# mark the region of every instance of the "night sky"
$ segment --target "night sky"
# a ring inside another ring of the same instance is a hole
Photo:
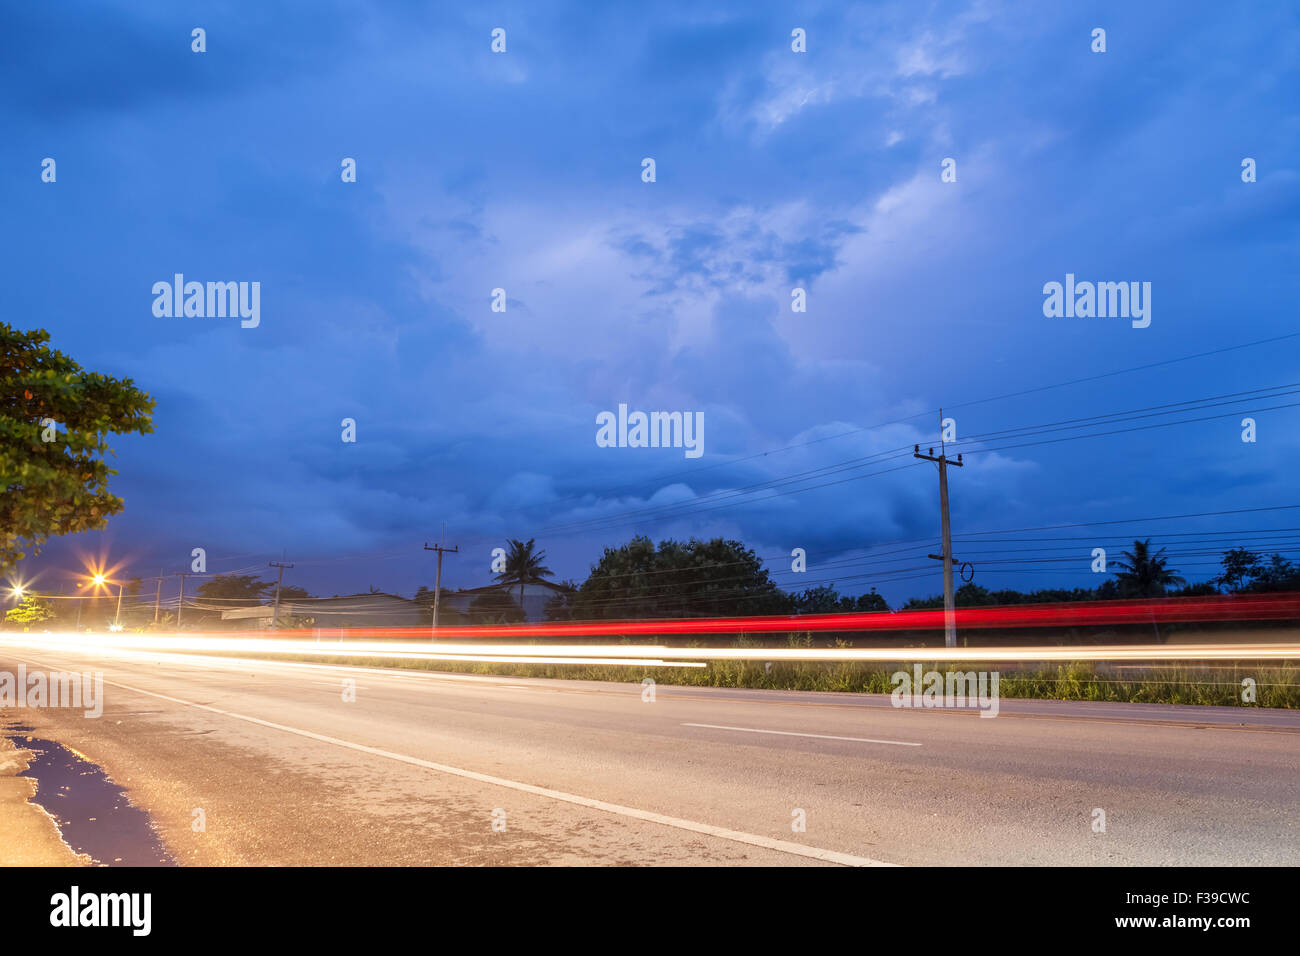
[[[935,466],[910,458],[911,444],[937,445],[941,405],[960,438],[1300,382],[1300,337],[1217,351],[1300,332],[1300,17],[1294,4],[710,4],[487,3],[462,12],[439,5],[134,3],[7,4],[0,14],[0,157],[3,163],[4,322],[50,329],[54,345],[90,369],[132,379],[158,401],[154,434],[117,439],[113,488],[127,503],[105,532],[55,540],[20,573],[51,589],[92,556],[138,577],[188,569],[192,547],[206,548],[209,571],[258,568],[284,555],[297,566],[285,579],[323,595],[432,585],[431,544],[447,526],[446,586],[487,584],[492,547],[535,536],[559,578],[582,579],[603,548],[631,537],[736,536],[767,559],[785,588],[833,580],[849,594],[876,585],[892,602],[941,590],[938,569],[910,572],[939,541]],[[1069,525],[1078,561],[1016,565],[976,559],[977,581],[989,587],[1096,586],[1089,550],[1137,536],[1223,532],[1226,544],[1300,524],[1300,510],[1229,512],[1297,504],[1298,411],[1294,395],[1201,410],[1193,423],[1056,442],[968,454],[950,481],[957,557],[967,532]],[[681,448],[598,448],[595,416],[629,409],[704,413],[703,455],[690,459]],[[179,273],[188,280],[261,282],[260,320],[154,316],[152,286]],[[1043,285],[1070,274],[1080,281],[1151,282],[1151,320],[1045,317]],[[795,494],[730,492],[899,448],[870,468],[822,473],[825,486]],[[1171,562],[1193,580],[1212,576],[1216,558],[1187,554]],[[1101,526],[1087,523],[1210,512],[1226,514]],[[807,549],[808,574],[788,573],[794,547]],[[1003,549],[1049,548],[1021,531]],[[1257,419],[1257,441],[1241,441],[1243,416]],[[193,27],[206,29],[206,53],[191,51]],[[793,288],[806,289],[807,312],[791,311]],[[57,181],[41,182],[43,158],[56,159]],[[807,53],[792,52],[792,29],[806,30]],[[343,159],[356,159],[357,182],[341,181]],[[356,442],[341,441],[343,418],[356,420]],[[506,30],[506,53],[490,49],[496,27]],[[1095,27],[1106,29],[1106,52],[1092,52]],[[944,159],[955,158],[956,182],[941,181]],[[1245,157],[1255,160],[1257,182],[1242,182]]]

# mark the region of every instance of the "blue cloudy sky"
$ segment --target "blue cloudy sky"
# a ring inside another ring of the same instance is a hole
[[[853,594],[874,584],[892,600],[939,590],[938,572],[906,572],[938,545],[935,467],[908,458],[831,475],[806,493],[714,496],[938,438],[941,405],[962,437],[1300,382],[1300,337],[1172,363],[1168,361],[1300,331],[1300,17],[1294,4],[781,3],[185,4],[136,0],[129,3],[7,4],[0,18],[5,322],[51,330],[55,344],[95,371],[130,377],[158,400],[155,434],[116,441],[117,491],[128,505],[105,532],[52,542],[26,572],[54,572],[100,553],[139,576],[187,567],[191,547],[206,547],[210,571],[250,567],[286,553],[296,582],[324,594],[431,584],[432,560],[420,547],[447,525],[451,586],[486,583],[491,549],[508,537],[537,537],[559,577],[581,578],[603,548],[631,536],[737,536],[787,572],[791,548],[808,550],[809,574],[777,576],[786,587],[831,580]],[[1297,408],[1258,411],[1258,441],[1241,442],[1240,416],[1294,397],[1203,411],[1212,421],[977,453],[951,479],[955,533],[1077,524],[1079,560],[1019,566],[976,560],[978,580],[989,587],[1092,586],[1088,537],[1251,532],[1300,526],[1300,511],[1275,511],[1104,527],[1084,523],[1296,504]],[[261,282],[261,323],[153,316],[151,285],[180,271],[189,279]],[[618,407],[704,412],[706,450],[597,448],[595,415]],[[1077,278],[1152,283],[1152,322],[1043,316],[1043,283]],[[1168,364],[990,402],[981,399],[1157,363]],[[1213,573],[1191,553],[1179,564],[1191,578]],[[863,550],[921,540],[901,557]],[[340,181],[342,158],[357,159],[357,183]],[[191,52],[191,28],[206,29],[207,53]],[[342,418],[357,420],[357,443],[341,442]],[[57,182],[40,181],[42,158],[57,160]],[[791,311],[793,287],[807,289],[807,312]],[[1242,158],[1256,160],[1257,182],[1242,183]],[[807,53],[791,51],[793,28],[806,30]],[[957,182],[941,182],[943,159],[956,159]],[[495,27],[506,29],[506,53],[489,49]],[[1106,29],[1106,53],[1091,51],[1093,28]],[[507,289],[506,312],[489,308],[496,287]],[[641,181],[644,157],[656,159],[656,182]]]

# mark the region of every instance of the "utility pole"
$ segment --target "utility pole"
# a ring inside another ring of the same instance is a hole
[[[177,630],[180,631],[183,609],[184,585],[185,578],[189,575],[185,572],[178,573],[180,581],[177,620]]]
[[[287,564],[276,562],[269,562],[267,566],[279,568],[279,573],[277,580],[272,623],[272,629],[275,630],[278,626],[278,613],[280,601],[280,594],[284,568],[293,568],[294,564]]]
[[[119,582],[119,592],[117,598],[117,605],[115,615],[114,628],[120,630],[120,613],[124,583]]]
[[[437,567],[432,624],[432,636],[436,637],[438,622],[440,599],[442,561],[444,553],[458,553],[458,547],[446,548],[441,544],[431,547],[425,542],[424,550],[437,552]]]
[[[155,609],[155,625],[158,625],[160,614],[161,590],[164,569],[160,569],[160,574],[158,579]]]
[[[947,476],[948,465],[963,466],[962,457],[960,452],[955,460],[947,459],[942,438],[942,410],[940,410],[941,428],[941,449],[939,457],[934,456],[934,449],[930,447],[928,455],[920,453],[918,445],[914,447],[914,457],[935,462],[939,465],[942,547],[942,554],[929,556],[943,560],[945,623],[945,646],[956,647],[955,609],[953,583],[953,559],[951,541]]]

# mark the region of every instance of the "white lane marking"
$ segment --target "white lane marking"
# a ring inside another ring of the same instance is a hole
[[[699,723],[682,723],[683,726],[766,734],[836,740],[885,744],[918,747],[923,746],[921,743],[879,739],[792,732],[776,730],[750,728]]]
[[[730,841],[848,866],[870,866],[891,867],[897,865],[878,860],[800,844],[665,815],[459,768],[381,749],[257,718],[111,681],[105,680],[105,684],[141,694],[326,743],[459,777],[573,804],[617,815],[707,835]]]

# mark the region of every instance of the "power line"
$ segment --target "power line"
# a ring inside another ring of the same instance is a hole
[[[933,416],[939,410],[934,409],[870,426],[855,427],[835,434],[772,449],[719,463],[686,470],[670,472],[648,478],[641,482],[567,496],[556,500],[553,504],[584,498],[589,494],[609,495],[635,488],[654,486],[668,479],[684,475],[697,475],[701,472],[734,465],[833,440]],[[949,405],[949,409],[966,408],[1096,381],[1125,374],[1176,364],[1183,362],[1300,337],[1298,332],[1285,334],[1155,362],[983,398]],[[572,474],[566,477],[586,477],[586,472]]]
[[[849,459],[806,472],[776,478],[737,489],[723,489],[687,502],[641,508],[612,515],[546,526],[541,529],[543,533],[566,535],[600,530],[645,520],[680,518],[736,506],[766,501],[784,494],[796,494],[841,483],[884,474],[897,469],[887,469],[833,482],[826,482],[755,498],[759,492],[809,480],[804,475],[823,476],[861,467],[866,459]],[[969,449],[970,454],[1104,436],[1198,422],[1233,416],[1241,412],[1165,422],[1074,436]],[[1065,422],[1054,422],[1035,426],[1026,426],[988,434],[993,435],[1019,432],[1021,438],[1033,433],[1049,433]],[[1092,417],[1097,424],[1122,416],[1130,416],[1174,406],[1166,405],[1143,408]],[[1174,404],[1184,406],[1194,404],[1206,408],[1239,403],[1244,400],[1222,401],[1223,395]],[[730,498],[748,498],[722,507],[702,509],[699,505]],[[1263,411],[1297,407],[1299,402],[1255,410]],[[1266,392],[1293,386],[1274,386],[1254,392]],[[897,455],[872,464],[878,464],[906,456]],[[892,452],[882,452],[868,458],[880,458]],[[975,437],[958,443],[975,442]]]

